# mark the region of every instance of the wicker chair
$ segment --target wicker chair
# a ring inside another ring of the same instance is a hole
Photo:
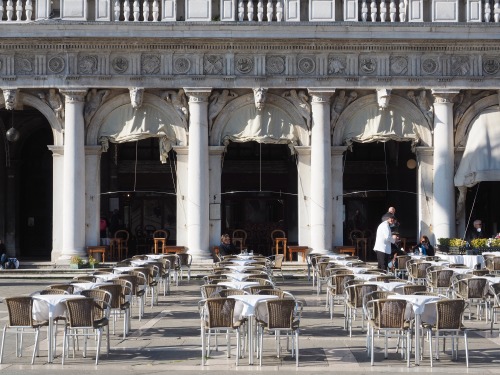
[[[284,276],[282,270],[282,266],[284,258],[284,254],[278,254],[268,257],[267,259],[269,266],[269,270],[270,270],[272,274],[279,274],[279,276],[281,276],[283,282],[284,280]]]
[[[457,341],[457,348],[455,348],[453,339],[463,336],[464,337],[466,360],[466,366],[469,367],[467,332],[462,325],[462,320],[465,307],[465,301],[460,299],[450,299],[446,300],[441,300],[436,302],[437,319],[435,324],[422,324],[423,328],[429,331],[431,335],[429,340],[430,363],[433,368],[433,358],[432,333],[435,332],[436,346],[436,359],[439,359],[439,338],[443,337],[443,352],[445,349],[445,337],[452,337],[452,354],[457,360],[458,352],[458,338]]]
[[[31,363],[33,366],[38,349],[40,328],[44,326],[48,326],[48,321],[38,322],[33,320],[33,301],[31,297],[27,296],[23,296],[21,297],[11,297],[4,300],[7,306],[8,312],[8,321],[5,325],[3,330],[1,347],[0,352],[0,364],[3,363],[3,356],[5,345],[5,339],[7,330],[11,329],[15,330],[16,336],[16,357],[22,357],[22,335],[26,333],[35,333],[35,341]],[[29,332],[28,329],[33,329],[33,332]]]
[[[372,292],[376,291],[378,287],[376,285],[364,284],[355,284],[345,287],[346,299],[345,329],[349,329],[349,336],[352,337],[352,322],[355,318],[358,311],[360,311],[362,317],[361,328],[363,332],[364,324],[363,301],[365,295]]]
[[[260,285],[258,286],[252,286],[248,288],[251,295],[252,294],[258,294],[262,291],[269,291],[274,290],[274,287],[271,285]]]
[[[267,321],[258,320],[259,354],[260,365],[262,366],[263,352],[263,344],[264,332],[270,332],[277,341],[277,357],[280,358],[281,354],[280,336],[282,332],[292,336],[293,340],[292,351],[292,357],[295,356],[297,368],[299,364],[299,328],[302,309],[302,303],[294,300],[295,299],[282,299],[270,300],[266,301],[267,311]]]
[[[402,294],[406,295],[410,295],[415,293],[418,292],[426,292],[427,290],[426,286],[424,285],[402,285],[401,288]]]
[[[337,301],[338,305],[344,306],[344,315],[345,313],[345,284],[346,280],[350,280],[354,279],[354,274],[350,273],[342,274],[344,273],[339,273],[330,277],[327,287],[327,306],[329,307],[330,315],[330,319],[333,319],[334,307]]]
[[[427,284],[431,292],[435,292],[449,295],[448,294],[450,293],[452,284],[452,278],[454,274],[453,270],[447,269],[439,269],[428,272],[427,277]]]
[[[82,290],[81,295],[89,298],[93,298],[95,303],[94,306],[94,324],[106,328],[107,352],[109,356],[110,346],[109,323],[110,312],[112,299],[112,295],[109,291],[102,289],[91,289],[87,290]]]
[[[385,358],[389,357],[388,356],[387,337],[391,337],[406,338],[406,350],[407,366],[410,367],[410,351],[409,353],[411,335],[409,326],[405,321],[405,313],[407,301],[395,299],[372,299],[366,303],[366,307],[367,311],[372,311],[373,315],[369,316],[369,351],[371,359],[371,365],[374,366],[374,343],[375,331],[382,332],[385,334],[384,346],[385,350]]]
[[[500,273],[500,256],[496,256],[492,257],[489,257],[485,259],[485,266],[488,271],[493,274]]]
[[[91,275],[87,275],[85,276],[75,276],[72,281],[73,282],[95,282],[95,276]]]
[[[98,309],[99,304],[96,303],[93,298],[83,298],[81,299],[72,299],[66,301],[67,313],[67,323],[64,330],[63,347],[62,364],[64,365],[65,359],[67,355],[66,351],[69,347],[68,338],[71,337],[75,338],[81,336],[88,338],[97,337],[96,350],[96,359],[95,364],[98,365],[103,327],[108,323],[102,319],[103,313],[101,312],[96,315],[96,309]],[[83,356],[86,357],[87,348],[85,339]],[[73,358],[75,355],[75,346],[73,346]]]
[[[431,263],[425,262],[418,262],[416,263],[412,263],[410,267],[409,278],[410,281],[414,283],[421,284],[425,284],[427,273],[427,268],[431,266]]]
[[[117,284],[101,285],[96,289],[105,290],[111,294],[111,299],[109,303],[110,309],[110,317],[113,323],[112,326],[112,333],[115,334],[115,329],[117,317],[121,317],[122,313],[124,313],[123,319],[124,323],[123,328],[123,338],[125,339],[129,329],[128,328],[129,320],[130,304],[128,301],[127,295],[129,294],[130,287],[124,279]],[[119,284],[124,281],[124,285]]]
[[[457,282],[455,289],[455,294],[457,298],[463,299],[466,303],[466,307],[469,311],[469,319],[471,319],[471,306],[475,304],[476,306],[476,317],[479,321],[482,317],[482,313],[483,309],[487,310],[487,302],[485,297],[487,290],[487,284],[488,282],[486,278],[468,278],[466,279],[462,279]]]
[[[203,299],[212,298],[216,298],[221,297],[219,292],[227,288],[225,287],[220,285],[212,284],[204,284],[206,285],[201,285],[200,288],[201,295]]]
[[[174,280],[176,286],[178,286],[179,282],[180,267],[180,263],[179,256],[176,254],[165,254],[161,259],[164,263],[167,259],[169,262],[169,274],[170,278]]]
[[[241,289],[235,289],[229,288],[227,289],[223,289],[219,291],[219,294],[221,298],[228,298],[229,296],[240,295],[244,295],[251,294],[246,291]]]
[[[60,294],[58,295],[67,294],[71,294],[66,291],[62,289],[45,289],[40,291],[37,293],[41,295],[56,294]]]
[[[234,309],[236,300],[228,298],[210,298],[200,301],[198,305],[201,319],[201,335],[202,357],[202,365],[205,365],[206,359],[210,353],[210,340],[207,340],[207,335],[216,335],[222,331],[226,331],[227,345],[227,357],[230,358],[230,332],[236,333],[237,348],[236,359],[236,365],[239,366],[240,348],[240,332],[241,320],[234,321]],[[215,341],[217,346],[217,338],[216,336]]]
[[[188,281],[189,283],[191,276],[191,271],[192,255],[187,253],[180,253],[182,254],[177,254],[179,263],[179,276],[182,281],[184,271],[187,271],[187,275]]]
[[[69,284],[51,284],[46,287],[46,289],[54,289],[66,291],[68,294],[72,294],[74,293],[74,289],[73,285]]]
[[[134,299],[138,305],[138,317],[140,322],[144,313],[144,297],[146,285],[146,279],[138,273],[129,275],[119,275],[118,279],[126,280],[130,283],[131,291],[131,303],[134,303]]]

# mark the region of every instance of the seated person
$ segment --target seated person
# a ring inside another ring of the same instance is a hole
[[[388,265],[389,269],[393,272],[397,267],[397,257],[402,255],[406,255],[405,251],[400,247],[401,243],[399,235],[396,231],[391,234],[395,237],[395,242],[391,244],[391,253],[390,260]]]
[[[434,256],[435,252],[433,247],[430,243],[429,238],[425,235],[421,237],[420,241],[421,242],[412,248],[413,252],[418,252],[422,255],[429,256]]]
[[[232,242],[230,236],[227,234],[223,234],[221,237],[221,242],[219,246],[219,256],[223,257],[225,256],[238,254],[239,252]]]

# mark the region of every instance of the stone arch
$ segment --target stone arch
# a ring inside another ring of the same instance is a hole
[[[216,146],[223,145],[230,141],[238,142],[255,141],[262,143],[276,143],[305,146],[309,146],[309,131],[305,120],[291,103],[278,95],[268,93],[264,107],[260,112],[256,109],[253,94],[248,94],[238,97],[227,104],[216,119],[210,133],[210,146]]]
[[[390,139],[398,141],[404,141],[411,140],[413,145],[426,146],[432,146],[432,132],[431,127],[426,118],[418,108],[411,102],[397,95],[391,95],[389,104],[386,109],[379,109],[376,94],[370,94],[355,101],[346,108],[342,113],[333,129],[333,133],[332,146],[338,146],[346,144],[349,145],[355,142],[360,142],[364,143]]]
[[[172,104],[167,102],[154,94],[144,93],[143,100],[141,107],[134,110],[130,104],[130,97],[128,93],[124,93],[117,96],[104,103],[97,111],[93,117],[87,129],[86,142],[87,145],[96,145],[102,142],[102,137],[108,138],[112,142],[127,142],[150,137],[158,137],[162,138],[161,147],[162,159],[170,149],[172,145],[176,145],[183,146],[187,145],[187,134],[183,124],[183,120],[179,115]],[[116,130],[123,130],[124,126],[128,128],[128,133],[122,134],[116,139],[112,133]],[[123,127],[117,126],[118,121],[124,121]]]
[[[26,105],[36,109],[46,118],[51,128],[52,133],[53,137],[53,144],[56,146],[63,146],[64,142],[63,131],[63,127],[61,121],[57,117],[54,111],[49,105],[39,98],[33,95],[26,93],[20,92],[18,93],[20,101],[24,105]],[[0,107],[5,107],[5,102],[3,96],[4,95],[0,95]]]
[[[487,110],[494,111],[496,110],[498,112],[499,120],[500,122],[499,98],[499,94],[494,94],[481,99],[476,102],[467,109],[457,125],[454,143],[456,147],[465,147],[469,133],[472,127],[476,120],[481,114]]]

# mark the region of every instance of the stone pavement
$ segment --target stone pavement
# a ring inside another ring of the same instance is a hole
[[[33,335],[25,335],[23,358],[16,358],[14,333],[7,336],[3,363],[0,367],[1,374],[19,374],[28,371],[55,373],[87,374],[97,372],[108,375],[153,374],[169,371],[185,374],[197,374],[207,372],[220,374],[239,373],[259,373],[264,374],[288,371],[307,374],[319,374],[325,372],[351,373],[424,372],[447,373],[500,373],[500,354],[499,323],[491,335],[489,329],[489,322],[466,320],[465,324],[472,329],[469,336],[470,368],[465,368],[465,355],[461,344],[458,361],[451,360],[449,352],[441,354],[440,361],[435,361],[434,368],[430,369],[429,360],[426,356],[418,367],[412,362],[410,369],[394,350],[395,345],[392,341],[388,360],[383,358],[383,339],[376,340],[376,353],[375,366],[371,366],[365,350],[365,333],[361,331],[359,318],[354,324],[353,337],[349,337],[343,327],[344,321],[341,309],[337,308],[334,319],[330,320],[325,305],[325,292],[319,297],[305,277],[278,279],[279,287],[292,293],[304,303],[300,335],[300,365],[297,369],[288,351],[281,359],[274,357],[273,340],[268,337],[265,344],[263,364],[250,366],[246,357],[240,360],[240,366],[236,367],[234,357],[226,358],[225,345],[220,345],[218,353],[213,351],[205,366],[201,366],[201,358],[198,304],[200,297],[199,287],[203,282],[199,279],[192,279],[189,283],[184,279],[178,287],[173,286],[170,295],[164,297],[160,292],[159,305],[152,307],[146,306],[144,319],[137,321],[137,308],[133,308],[132,332],[124,341],[121,336],[122,322],[118,320],[116,333],[111,338],[111,352],[106,356],[104,342],[99,365],[94,365],[94,351],[90,350],[88,358],[83,358],[81,352],[76,352],[76,358],[69,358],[63,367],[61,363],[61,338],[57,340],[59,347],[53,364],[47,363],[46,334],[43,330],[39,354],[34,365],[30,365]],[[0,279],[0,298],[31,293],[41,289],[48,284],[68,280],[54,279],[25,279]],[[0,302],[0,319],[2,328],[7,318],[6,305]]]

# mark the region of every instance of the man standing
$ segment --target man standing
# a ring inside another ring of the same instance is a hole
[[[391,254],[391,244],[395,242],[396,236],[392,234],[391,229],[391,225],[393,225],[396,219],[393,214],[388,212],[382,218],[382,222],[377,229],[375,242],[374,249],[377,255],[378,268],[385,271],[388,267],[389,258]]]

